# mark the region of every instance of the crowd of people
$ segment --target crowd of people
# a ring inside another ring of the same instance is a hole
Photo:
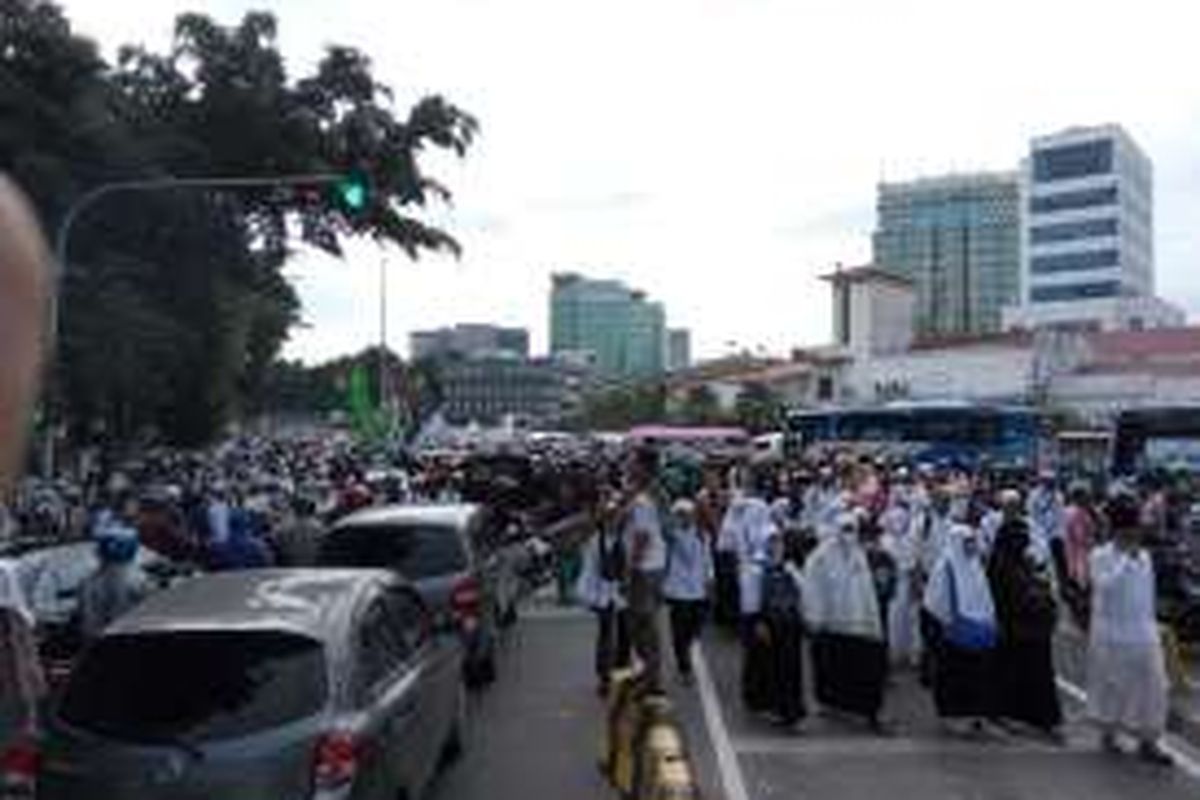
[[[823,713],[859,719],[882,734],[896,726],[884,713],[892,678],[907,670],[918,676],[947,732],[963,736],[1028,735],[1061,742],[1063,721],[1054,657],[1056,636],[1066,625],[1087,636],[1088,710],[1106,750],[1119,753],[1118,735],[1133,737],[1140,757],[1155,764],[1172,763],[1160,743],[1167,722],[1169,688],[1158,611],[1154,564],[1146,539],[1162,522],[1162,492],[1118,483],[1101,494],[1082,484],[1063,489],[1051,471],[1029,476],[921,466],[836,453],[804,463],[754,467],[711,462],[698,489],[681,491],[654,479],[661,469],[654,451],[641,448],[629,457],[623,477],[600,486],[593,511],[594,534],[584,545],[576,596],[597,614],[596,674],[603,693],[612,670],[637,660],[651,689],[661,688],[663,668],[657,618],[660,604],[666,604],[676,671],[681,684],[692,683],[692,650],[706,619],[737,634],[742,650],[741,699],[746,709],[790,730],[799,729],[813,697]]]

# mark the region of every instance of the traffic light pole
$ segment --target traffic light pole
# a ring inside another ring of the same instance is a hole
[[[68,264],[70,237],[76,223],[83,213],[110,195],[129,192],[148,192],[177,189],[227,189],[327,185],[332,185],[347,180],[344,173],[312,173],[266,177],[240,176],[179,178],[170,177],[110,182],[92,188],[75,199],[64,214],[57,228],[54,246],[54,286],[47,311],[48,352],[52,353],[59,334],[59,299]],[[54,434],[53,403],[45,405],[43,424],[46,429],[43,464],[48,479],[54,476]],[[53,369],[47,376],[47,382],[53,381]]]

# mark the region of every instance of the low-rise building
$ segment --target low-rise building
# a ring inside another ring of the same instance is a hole
[[[446,361],[440,371],[444,401],[443,412],[448,421],[455,424],[479,423],[485,425],[499,424],[507,417],[517,417],[537,425],[557,425],[578,413],[583,387],[583,375],[581,370],[547,358],[527,359],[487,357],[474,359],[458,359]]]

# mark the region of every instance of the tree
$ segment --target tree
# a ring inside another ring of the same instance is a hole
[[[707,384],[699,384],[688,390],[680,410],[681,422],[690,425],[712,425],[723,421],[719,401],[716,395]]]
[[[324,191],[259,189],[231,193],[188,190],[110,196],[80,217],[71,241],[61,308],[60,348],[54,374],[62,409],[77,433],[101,425],[120,437],[151,428],[175,444],[198,444],[217,433],[232,413],[263,406],[270,366],[299,315],[299,301],[280,271],[290,252],[289,234],[336,255],[348,236],[367,236],[417,257],[423,251],[459,252],[450,234],[425,224],[412,212],[435,200],[449,200],[449,190],[421,170],[417,155],[429,147],[465,153],[479,128],[475,119],[439,96],[428,97],[398,116],[389,89],[374,78],[369,57],[351,48],[332,46],[311,74],[290,80],[277,47],[277,21],[270,14],[248,13],[237,26],[223,27],[204,15],[184,14],[177,19],[174,41],[165,53],[122,47],[115,66],[102,61],[93,43],[74,34],[60,9],[40,0],[0,0],[0,165],[29,191],[49,232],[81,194],[105,182],[135,178],[352,172],[364,176],[369,187],[365,209],[349,214]]]
[[[779,423],[780,403],[768,386],[758,382],[749,382],[744,385],[737,398],[735,412],[738,423],[752,433],[760,433],[778,429]]]

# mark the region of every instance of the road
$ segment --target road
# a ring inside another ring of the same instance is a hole
[[[739,707],[737,682],[739,654],[736,643],[718,632],[710,632],[703,649],[721,719],[713,728],[715,738],[726,740],[732,753],[735,777],[731,800],[842,798],[853,800],[886,794],[888,800],[928,800],[935,798],[982,800],[1053,797],[1057,800],[1110,800],[1142,796],[1165,800],[1182,800],[1200,795],[1200,780],[1182,769],[1166,770],[1146,765],[1131,757],[1113,760],[1097,752],[1094,733],[1082,718],[1082,707],[1070,697],[1064,697],[1066,745],[1056,745],[1021,736],[997,736],[981,741],[956,739],[941,733],[930,698],[911,674],[896,675],[888,693],[886,715],[896,726],[895,736],[883,738],[871,734],[855,723],[811,717],[802,735],[785,736],[744,713]]]
[[[1063,747],[1017,736],[968,742],[941,734],[928,696],[910,675],[898,675],[889,691],[887,713],[897,726],[896,735],[880,739],[849,723],[811,717],[802,735],[786,735],[742,713],[737,699],[738,645],[720,632],[710,631],[702,649],[703,675],[698,688],[671,690],[689,739],[704,798],[731,800],[871,798],[886,794],[887,800],[1014,800],[1043,797],[1065,800],[1113,800],[1133,797],[1178,800],[1200,797],[1200,773],[1149,767],[1131,757],[1114,760],[1099,754],[1077,703],[1065,696],[1067,742]],[[548,799],[613,800],[615,796],[595,769],[603,723],[603,705],[594,693],[590,667],[591,619],[583,612],[550,608],[529,611],[509,636],[497,685],[473,699],[473,720],[466,754],[435,786],[430,800]]]

